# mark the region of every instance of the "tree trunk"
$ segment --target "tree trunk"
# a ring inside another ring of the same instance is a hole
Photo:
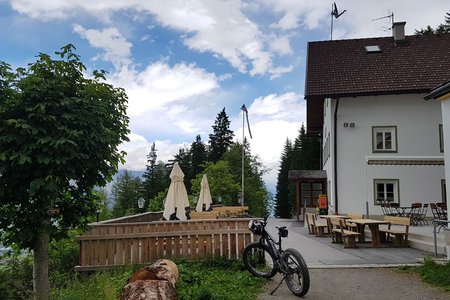
[[[34,253],[33,276],[33,284],[34,296],[36,300],[46,300],[50,299],[50,287],[48,274],[49,260],[49,233],[45,232],[41,232],[36,235],[36,240],[34,246]]]

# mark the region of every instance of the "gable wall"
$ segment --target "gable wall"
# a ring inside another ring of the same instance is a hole
[[[444,166],[366,166],[366,157],[393,157],[401,159],[421,159],[429,157],[443,157],[439,149],[439,125],[442,121],[440,104],[432,101],[423,101],[423,95],[409,95],[345,98],[340,98],[337,118],[338,174],[338,189],[339,213],[354,212],[366,213],[366,201],[369,203],[369,214],[381,215],[381,208],[374,203],[373,178],[390,179],[399,179],[400,197],[401,206],[407,206],[414,202],[441,202],[441,179],[444,179]],[[397,153],[372,153],[372,126],[392,126],[397,126]],[[329,113],[325,118],[324,127],[331,128],[330,135],[333,139],[333,126],[332,121],[334,108],[332,104]],[[334,177],[332,158],[334,149],[331,142],[331,158],[325,168],[329,179]],[[342,126],[344,122],[356,124],[354,128]]]

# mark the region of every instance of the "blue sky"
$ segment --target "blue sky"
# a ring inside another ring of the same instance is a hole
[[[242,116],[240,108],[244,103],[248,109],[253,137],[250,141],[252,153],[258,156],[270,171],[265,177],[268,188],[273,191],[280,155],[286,138],[294,139],[305,120],[305,102],[303,98],[307,42],[330,39],[330,11],[333,0],[256,0],[252,1],[230,0],[154,0],[0,0],[0,58],[15,67],[23,66],[32,61],[39,52],[51,53],[68,43],[74,44],[89,70],[104,69],[108,71],[108,81],[125,89],[129,97],[130,141],[120,147],[129,153],[124,168],[143,171],[151,144],[156,141],[158,159],[166,161],[182,147],[193,142],[198,133],[206,142],[217,114],[225,107],[237,140],[242,140]],[[406,21],[406,34],[413,34],[414,30],[429,25],[435,27],[444,21],[445,12],[450,11],[449,0],[379,0],[375,2],[368,0],[337,0],[339,10],[348,10],[334,24],[333,39],[391,36],[389,19],[372,20],[394,13],[395,21]]]

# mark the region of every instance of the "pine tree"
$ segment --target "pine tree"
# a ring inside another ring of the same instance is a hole
[[[438,27],[434,29],[429,25],[424,29],[424,28],[419,29],[421,30],[415,30],[415,34],[418,35],[435,34],[450,33],[450,11],[448,12],[447,12],[444,18],[445,22],[445,24],[443,24],[441,23]]]
[[[307,143],[307,139],[305,127],[302,123],[301,129],[300,127],[299,133],[294,142],[292,150],[292,154],[291,169],[296,170],[306,170],[306,164],[307,164],[305,155],[305,151],[308,146]]]
[[[112,191],[115,201],[112,211],[112,215],[114,218],[132,214],[137,213],[139,209],[137,204],[137,200],[141,197],[141,182],[139,177],[135,177],[131,175],[129,171],[125,170],[123,174],[119,178],[117,182],[113,186]]]
[[[158,179],[155,175],[155,170],[157,159],[157,150],[154,142],[153,141],[149,154],[147,155],[147,159],[146,172],[141,176],[145,179],[142,184],[143,186],[143,196],[146,201],[145,204],[145,209],[147,208],[149,203],[150,199],[152,199],[160,192],[155,189],[156,181]]]
[[[210,161],[215,162],[219,161],[222,156],[233,143],[232,140],[234,135],[233,131],[229,130],[230,122],[224,108],[218,115],[213,126],[213,133],[209,135],[210,153]]]
[[[289,140],[287,140],[281,157],[281,162],[277,180],[276,205],[276,212],[277,216],[289,218],[292,214],[295,206],[296,194],[295,185],[288,182],[288,174],[289,170],[321,170],[320,157],[321,153],[319,140],[317,138],[308,136],[304,125],[302,125],[296,138],[293,145]]]
[[[192,176],[194,178],[199,174],[203,172],[203,168],[201,165],[205,163],[207,160],[207,153],[205,144],[201,141],[201,137],[202,136],[198,135],[196,137],[196,141],[191,144],[190,152],[191,156]]]
[[[276,192],[275,198],[276,204],[275,208],[276,216],[283,218],[290,218],[292,209],[292,205],[289,199],[289,186],[288,173],[292,164],[291,160],[293,145],[292,147],[292,142],[287,138],[283,150],[281,157],[281,161],[277,179]]]

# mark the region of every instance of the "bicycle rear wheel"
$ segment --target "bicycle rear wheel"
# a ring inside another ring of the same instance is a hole
[[[267,245],[258,242],[254,242],[246,246],[243,252],[243,260],[244,264],[248,270],[251,274],[258,277],[269,278],[273,277],[277,272],[275,264],[276,259],[271,253]]]
[[[282,259],[284,263],[287,268],[286,281],[287,286],[294,295],[299,296],[304,296],[308,292],[310,285],[310,278],[308,269],[306,263],[300,253],[296,249],[289,248],[284,251],[282,255]]]

